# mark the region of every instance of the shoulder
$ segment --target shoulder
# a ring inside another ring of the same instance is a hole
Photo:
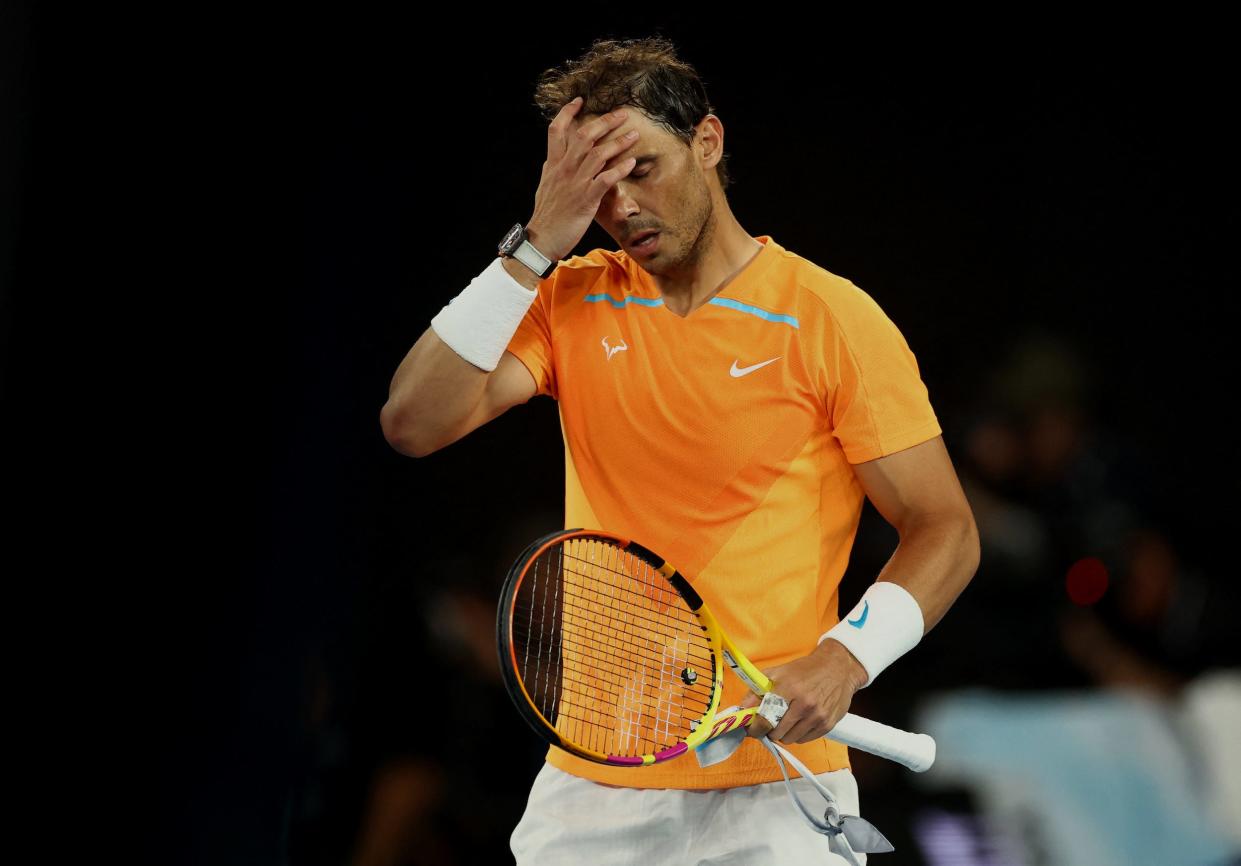
[[[845,328],[852,324],[862,323],[884,315],[875,299],[851,280],[789,250],[781,250],[780,266],[785,274],[785,281],[795,292],[799,319],[824,327]]]
[[[624,281],[627,277],[626,261],[623,254],[601,249],[594,249],[584,255],[573,255],[561,261],[550,277],[545,282],[549,290],[556,296],[579,293],[583,289],[588,289],[601,282],[613,284]]]
[[[540,285],[540,291],[549,309],[559,311],[558,316],[580,306],[588,296],[600,294],[622,295],[632,291],[633,280],[627,266],[628,262],[624,254],[601,249],[594,249],[584,255],[575,255],[561,261],[550,277]]]
[[[604,276],[614,276],[626,273],[626,258],[623,253],[596,248],[583,255],[573,255],[562,261],[554,273],[560,275],[565,281],[575,281],[597,279]]]

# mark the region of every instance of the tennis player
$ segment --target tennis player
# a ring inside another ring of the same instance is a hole
[[[834,795],[843,814],[861,814],[846,746],[821,738],[850,708],[851,699],[938,622],[974,574],[979,560],[978,534],[913,354],[895,324],[860,287],[740,224],[728,205],[723,122],[712,110],[698,75],[665,39],[599,40],[579,60],[541,75],[535,98],[548,119],[547,154],[530,219],[509,229],[490,264],[433,319],[396,371],[380,421],[389,444],[411,457],[432,453],[536,394],[557,400],[565,449],[565,526],[607,529],[645,542],[690,575],[724,627],[790,703],[770,737],[786,745]],[[519,864],[865,863],[866,854],[835,849],[790,806],[773,756],[750,738],[729,759],[705,768],[690,758],[642,768],[604,767],[551,746],[510,844]],[[900,545],[857,605],[840,617],[838,592],[866,496],[898,531]],[[593,219],[619,247],[572,254]],[[736,678],[729,677],[721,706],[756,704]],[[813,803],[808,781],[797,792]]]

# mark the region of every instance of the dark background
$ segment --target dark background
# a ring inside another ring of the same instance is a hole
[[[479,11],[431,25],[423,13],[385,15],[221,12],[66,21],[11,5],[0,20],[4,146],[0,168],[0,373],[15,499],[14,538],[46,530],[44,559],[82,583],[76,604],[101,634],[88,645],[107,657],[106,716],[123,732],[151,822],[162,862],[345,862],[381,799],[416,826],[417,862],[499,861],[543,751],[518,721],[477,646],[506,565],[532,535],[561,525],[563,456],[554,403],[539,397],[428,459],[403,458],[384,441],[378,418],[393,371],[436,312],[484,267],[507,227],[531,214],[546,137],[530,96],[538,72],[578,54],[597,36],[669,35],[699,71],[724,126],[733,179],[728,200],[742,225],[857,283],[880,303],[911,344],[957,465],[980,417],[1027,418],[1005,375],[1022,346],[1052,346],[1074,371],[1068,391],[1119,466],[1108,496],[1131,505],[1212,588],[1232,579],[1233,403],[1235,176],[1228,63],[1206,28],[1181,40],[1163,32],[1125,40],[1089,36],[898,44],[885,36],[757,13],[652,18],[640,7],[553,23],[517,10],[505,24]],[[942,643],[934,685],[1085,687],[1087,675],[1031,646],[1010,652],[1023,673],[973,670]],[[1069,563],[1101,552],[1068,532],[1023,593],[1046,606],[1051,630]],[[850,605],[890,554],[896,536],[868,506],[845,593]],[[902,821],[903,800],[863,781],[862,806],[886,830]],[[898,722],[912,700],[896,675],[870,709]],[[944,634],[969,632],[969,597],[943,624]],[[577,252],[612,243],[593,225]],[[42,445],[48,471],[29,472]],[[1005,495],[1039,499],[1018,482]]]

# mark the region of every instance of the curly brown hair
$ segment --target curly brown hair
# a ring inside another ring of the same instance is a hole
[[[549,123],[568,102],[579,96],[584,99],[579,114],[603,114],[623,105],[637,107],[653,122],[662,126],[688,146],[692,143],[696,126],[709,113],[714,113],[699,75],[691,65],[677,57],[675,46],[663,36],[625,40],[599,39],[579,58],[560,68],[547,69],[539,76],[534,95],[534,103]],[[715,167],[722,190],[729,186],[726,152]]]

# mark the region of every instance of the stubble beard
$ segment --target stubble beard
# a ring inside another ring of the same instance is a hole
[[[697,226],[696,234],[683,254],[663,267],[650,272],[662,275],[688,275],[697,269],[709,249],[716,232],[717,220],[714,211],[714,205],[709,189],[703,181],[700,186],[701,196],[695,204],[695,210],[688,222],[689,227]]]

